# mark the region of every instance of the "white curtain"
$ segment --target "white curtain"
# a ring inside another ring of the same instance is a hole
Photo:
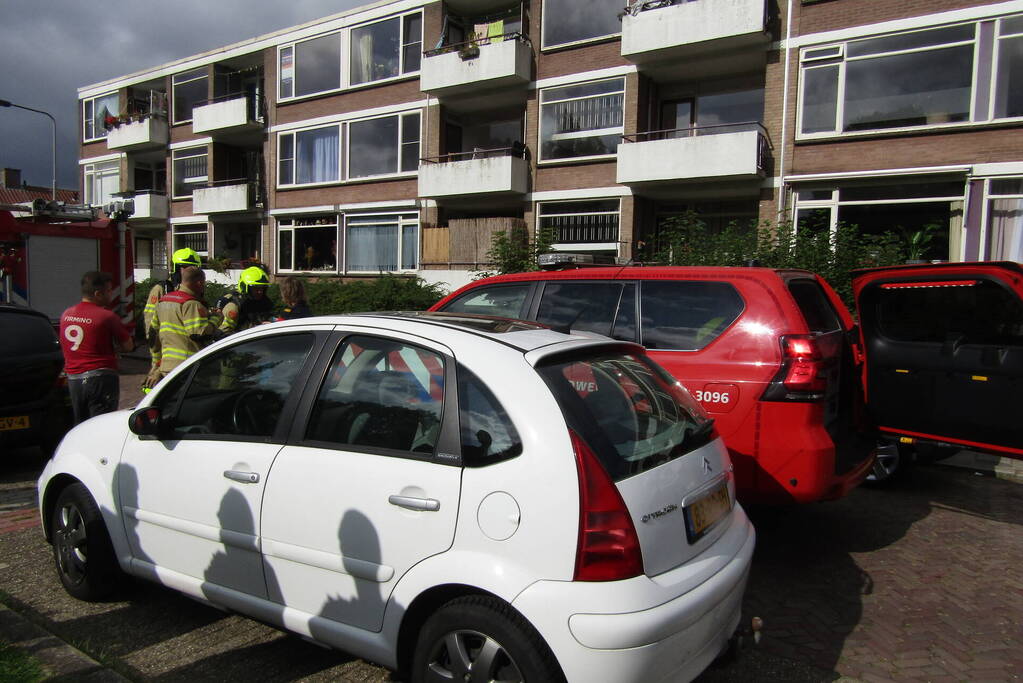
[[[373,36],[369,29],[365,29],[356,37],[353,30],[352,57],[352,80],[356,83],[363,83],[373,80],[372,66],[373,58]]]
[[[329,182],[339,180],[339,129],[335,127],[326,128],[299,132],[296,136],[296,147],[297,164],[296,183],[302,183]]]
[[[383,224],[379,223],[353,224],[348,224],[346,246],[348,271],[379,272],[386,272],[398,270],[398,227],[397,223]]]
[[[1008,260],[1023,262],[1023,198],[991,199],[989,217],[987,258],[993,260]]]

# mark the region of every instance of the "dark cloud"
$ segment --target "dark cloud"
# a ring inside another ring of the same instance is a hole
[[[279,3],[254,0],[177,0],[169,4],[152,0],[106,0],[98,4],[77,0],[1,0],[3,18],[0,27],[0,98],[52,114],[57,124],[58,186],[77,187],[77,88],[82,87],[370,3],[366,0],[291,0]],[[51,125],[46,116],[13,108],[0,108],[0,167],[22,168],[22,178],[34,185],[49,186],[51,178]]]

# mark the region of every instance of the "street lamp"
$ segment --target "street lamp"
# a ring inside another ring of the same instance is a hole
[[[16,104],[6,100],[0,99],[0,107],[13,107],[42,114],[46,116],[50,119],[52,130],[51,148],[52,152],[52,169],[51,200],[56,201],[56,195],[56,123],[54,117],[47,112],[40,110]]]

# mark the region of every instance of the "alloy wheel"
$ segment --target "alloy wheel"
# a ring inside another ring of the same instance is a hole
[[[60,509],[60,517],[59,528],[55,530],[55,540],[59,569],[69,582],[76,584],[81,583],[85,579],[88,556],[88,541],[85,521],[77,505],[73,503],[67,503]]]
[[[481,632],[470,630],[457,630],[449,633],[435,645],[428,660],[426,676],[427,681],[484,682],[494,681],[511,683],[522,682],[524,678],[518,666],[502,645],[492,638]]]

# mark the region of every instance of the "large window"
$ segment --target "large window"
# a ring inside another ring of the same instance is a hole
[[[390,116],[351,122],[348,126],[348,178],[353,179],[417,171],[418,167],[420,134],[420,113],[416,112],[397,116]]]
[[[173,250],[188,248],[192,249],[202,256],[208,256],[208,226],[204,223],[199,223],[195,224],[178,224],[173,226]]]
[[[417,268],[418,258],[418,236],[419,232],[418,217],[414,214],[399,215],[347,216],[345,234],[346,268],[347,272],[391,272],[401,270],[413,270]]]
[[[341,33],[332,33],[282,47],[279,53],[280,67],[280,97],[283,99],[336,90],[341,87]]]
[[[619,199],[562,202],[548,202],[539,204],[539,230],[551,231],[555,243],[561,245],[571,244],[584,245],[605,245],[619,241],[619,225],[620,203]]]
[[[113,199],[113,193],[120,192],[120,161],[111,161],[85,165],[83,186],[85,203],[94,206],[102,206]]]
[[[334,182],[340,180],[340,147],[339,126],[335,125],[289,133],[282,133],[279,137],[279,165],[278,184],[282,186]]]
[[[354,85],[390,78],[419,70],[422,41],[422,18],[419,13],[402,17],[396,17],[352,29],[350,34],[351,46],[351,66],[350,83]]]
[[[279,271],[302,271],[309,272],[326,271],[337,272],[338,218],[336,214],[285,219],[278,219],[278,243],[277,258]]]
[[[205,186],[209,180],[208,173],[208,150],[206,146],[179,149],[173,152],[173,198],[190,198],[195,188]]]
[[[627,3],[620,0],[589,0],[582,2],[575,0],[545,0],[543,4],[543,47],[548,48],[617,35],[621,33],[621,22],[619,15]]]
[[[208,70],[203,68],[173,75],[173,123],[177,124],[192,121],[192,108],[208,99]]]
[[[552,88],[541,91],[540,160],[551,160],[600,156],[615,154],[623,131],[623,107],[625,82],[623,77],[557,88]]]
[[[107,129],[105,124],[107,117],[115,117],[120,113],[119,94],[115,92],[83,100],[83,138],[86,142],[105,138],[107,134]]]
[[[988,198],[988,210],[985,259],[993,260],[1009,260],[1023,262],[1023,178],[989,180]]]
[[[801,53],[800,138],[880,130],[967,123],[1023,116],[1023,93],[1012,86],[1023,73],[1023,15],[1004,19],[921,30],[804,49]]]

